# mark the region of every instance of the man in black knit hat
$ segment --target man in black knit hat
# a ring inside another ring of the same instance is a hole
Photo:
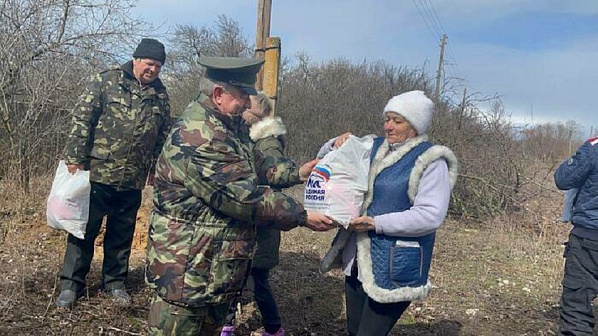
[[[153,184],[154,165],[171,126],[169,100],[166,89],[158,77],[166,58],[164,45],[155,39],[142,39],[133,54],[133,59],[116,68],[104,71],[94,76],[88,89],[83,95],[73,112],[73,124],[64,155],[69,172],[74,173],[78,170],[89,170],[91,186],[90,212],[84,239],[79,239],[69,234],[63,267],[60,277],[61,292],[56,302],[57,307],[70,308],[83,293],[86,286],[86,279],[94,253],[94,242],[100,230],[102,222],[106,216],[101,288],[118,303],[125,306],[130,304],[130,296],[126,293],[125,283],[137,212],[141,203],[141,192],[146,184]]]

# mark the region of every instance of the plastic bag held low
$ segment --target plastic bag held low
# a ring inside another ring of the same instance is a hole
[[[331,151],[322,158],[312,171],[305,186],[304,195],[304,206],[306,210],[319,212],[328,216],[346,228],[351,220],[359,216],[367,189],[371,150],[373,145],[373,137],[369,136],[361,138],[350,136],[346,142],[336,150]]]
[[[90,202],[90,194],[91,186],[89,180],[89,171],[85,171],[79,170],[74,174],[69,173],[65,162],[61,160],[56,171],[51,190],[47,202],[47,223],[50,227],[66,231],[79,239],[83,239],[89,214]]]

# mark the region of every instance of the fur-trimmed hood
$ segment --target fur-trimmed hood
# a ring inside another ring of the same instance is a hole
[[[256,141],[270,136],[274,136],[275,137],[286,134],[286,128],[283,123],[281,117],[268,117],[254,124],[250,128],[250,137],[252,141]]]

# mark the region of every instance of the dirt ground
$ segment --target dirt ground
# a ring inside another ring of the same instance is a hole
[[[550,192],[545,196],[527,200],[518,215],[499,217],[480,223],[448,220],[438,232],[431,276],[434,288],[427,300],[413,303],[393,330],[392,335],[556,335],[558,319],[558,306],[563,263],[562,253],[569,226],[556,220],[561,202],[560,193]],[[33,209],[0,243],[0,335],[146,335],[149,291],[143,280],[144,254],[148,214],[150,210],[149,194],[146,190],[143,207],[140,211],[131,259],[128,288],[134,302],[127,309],[112,305],[111,300],[98,292],[101,263],[101,240],[96,248],[96,254],[89,277],[86,295],[72,311],[55,310],[54,302],[58,293],[58,275],[64,252],[66,235],[45,226],[44,208]],[[302,228],[283,234],[280,265],[272,271],[271,282],[278,300],[287,335],[346,335],[343,295],[343,278],[339,271],[323,275],[318,272],[318,264],[335,233],[314,233]],[[238,319],[238,335],[248,335],[259,327],[259,316],[248,289],[244,296],[241,314]],[[11,213],[0,213],[0,221],[9,219]]]

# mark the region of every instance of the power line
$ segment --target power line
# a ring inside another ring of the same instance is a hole
[[[429,0],[422,0],[422,2],[426,8],[429,15],[428,15],[431,19],[433,23],[436,28],[437,32],[439,32],[443,34],[446,33],[440,21],[432,4]]]
[[[447,43],[447,51],[448,57],[445,61],[446,65],[452,66],[457,74],[455,77],[462,78],[458,68],[458,64],[450,43]],[[425,4],[431,14],[432,19],[436,22],[437,27],[441,30],[443,34],[447,34],[441,22],[433,5],[430,0],[422,0]],[[452,70],[447,70],[448,73]]]
[[[447,65],[450,65],[455,70],[457,78],[464,79],[464,78],[461,73],[453,51],[452,47],[450,43],[448,43],[447,46],[448,56]]]
[[[431,0],[421,0],[418,4],[418,0],[412,0],[421,18],[424,22],[428,30],[431,34],[435,42],[442,38],[440,36],[448,35],[442,24],[432,3]],[[461,75],[451,43],[446,43],[447,51],[447,56],[442,62],[450,67],[443,67],[443,72],[449,76],[449,78],[453,78],[462,80],[465,78]]]
[[[425,24],[433,39],[436,41],[440,38],[441,34],[435,31],[431,26],[428,19],[427,19],[419,5],[418,6],[417,0],[412,0],[412,1],[416,8],[420,17]]]

